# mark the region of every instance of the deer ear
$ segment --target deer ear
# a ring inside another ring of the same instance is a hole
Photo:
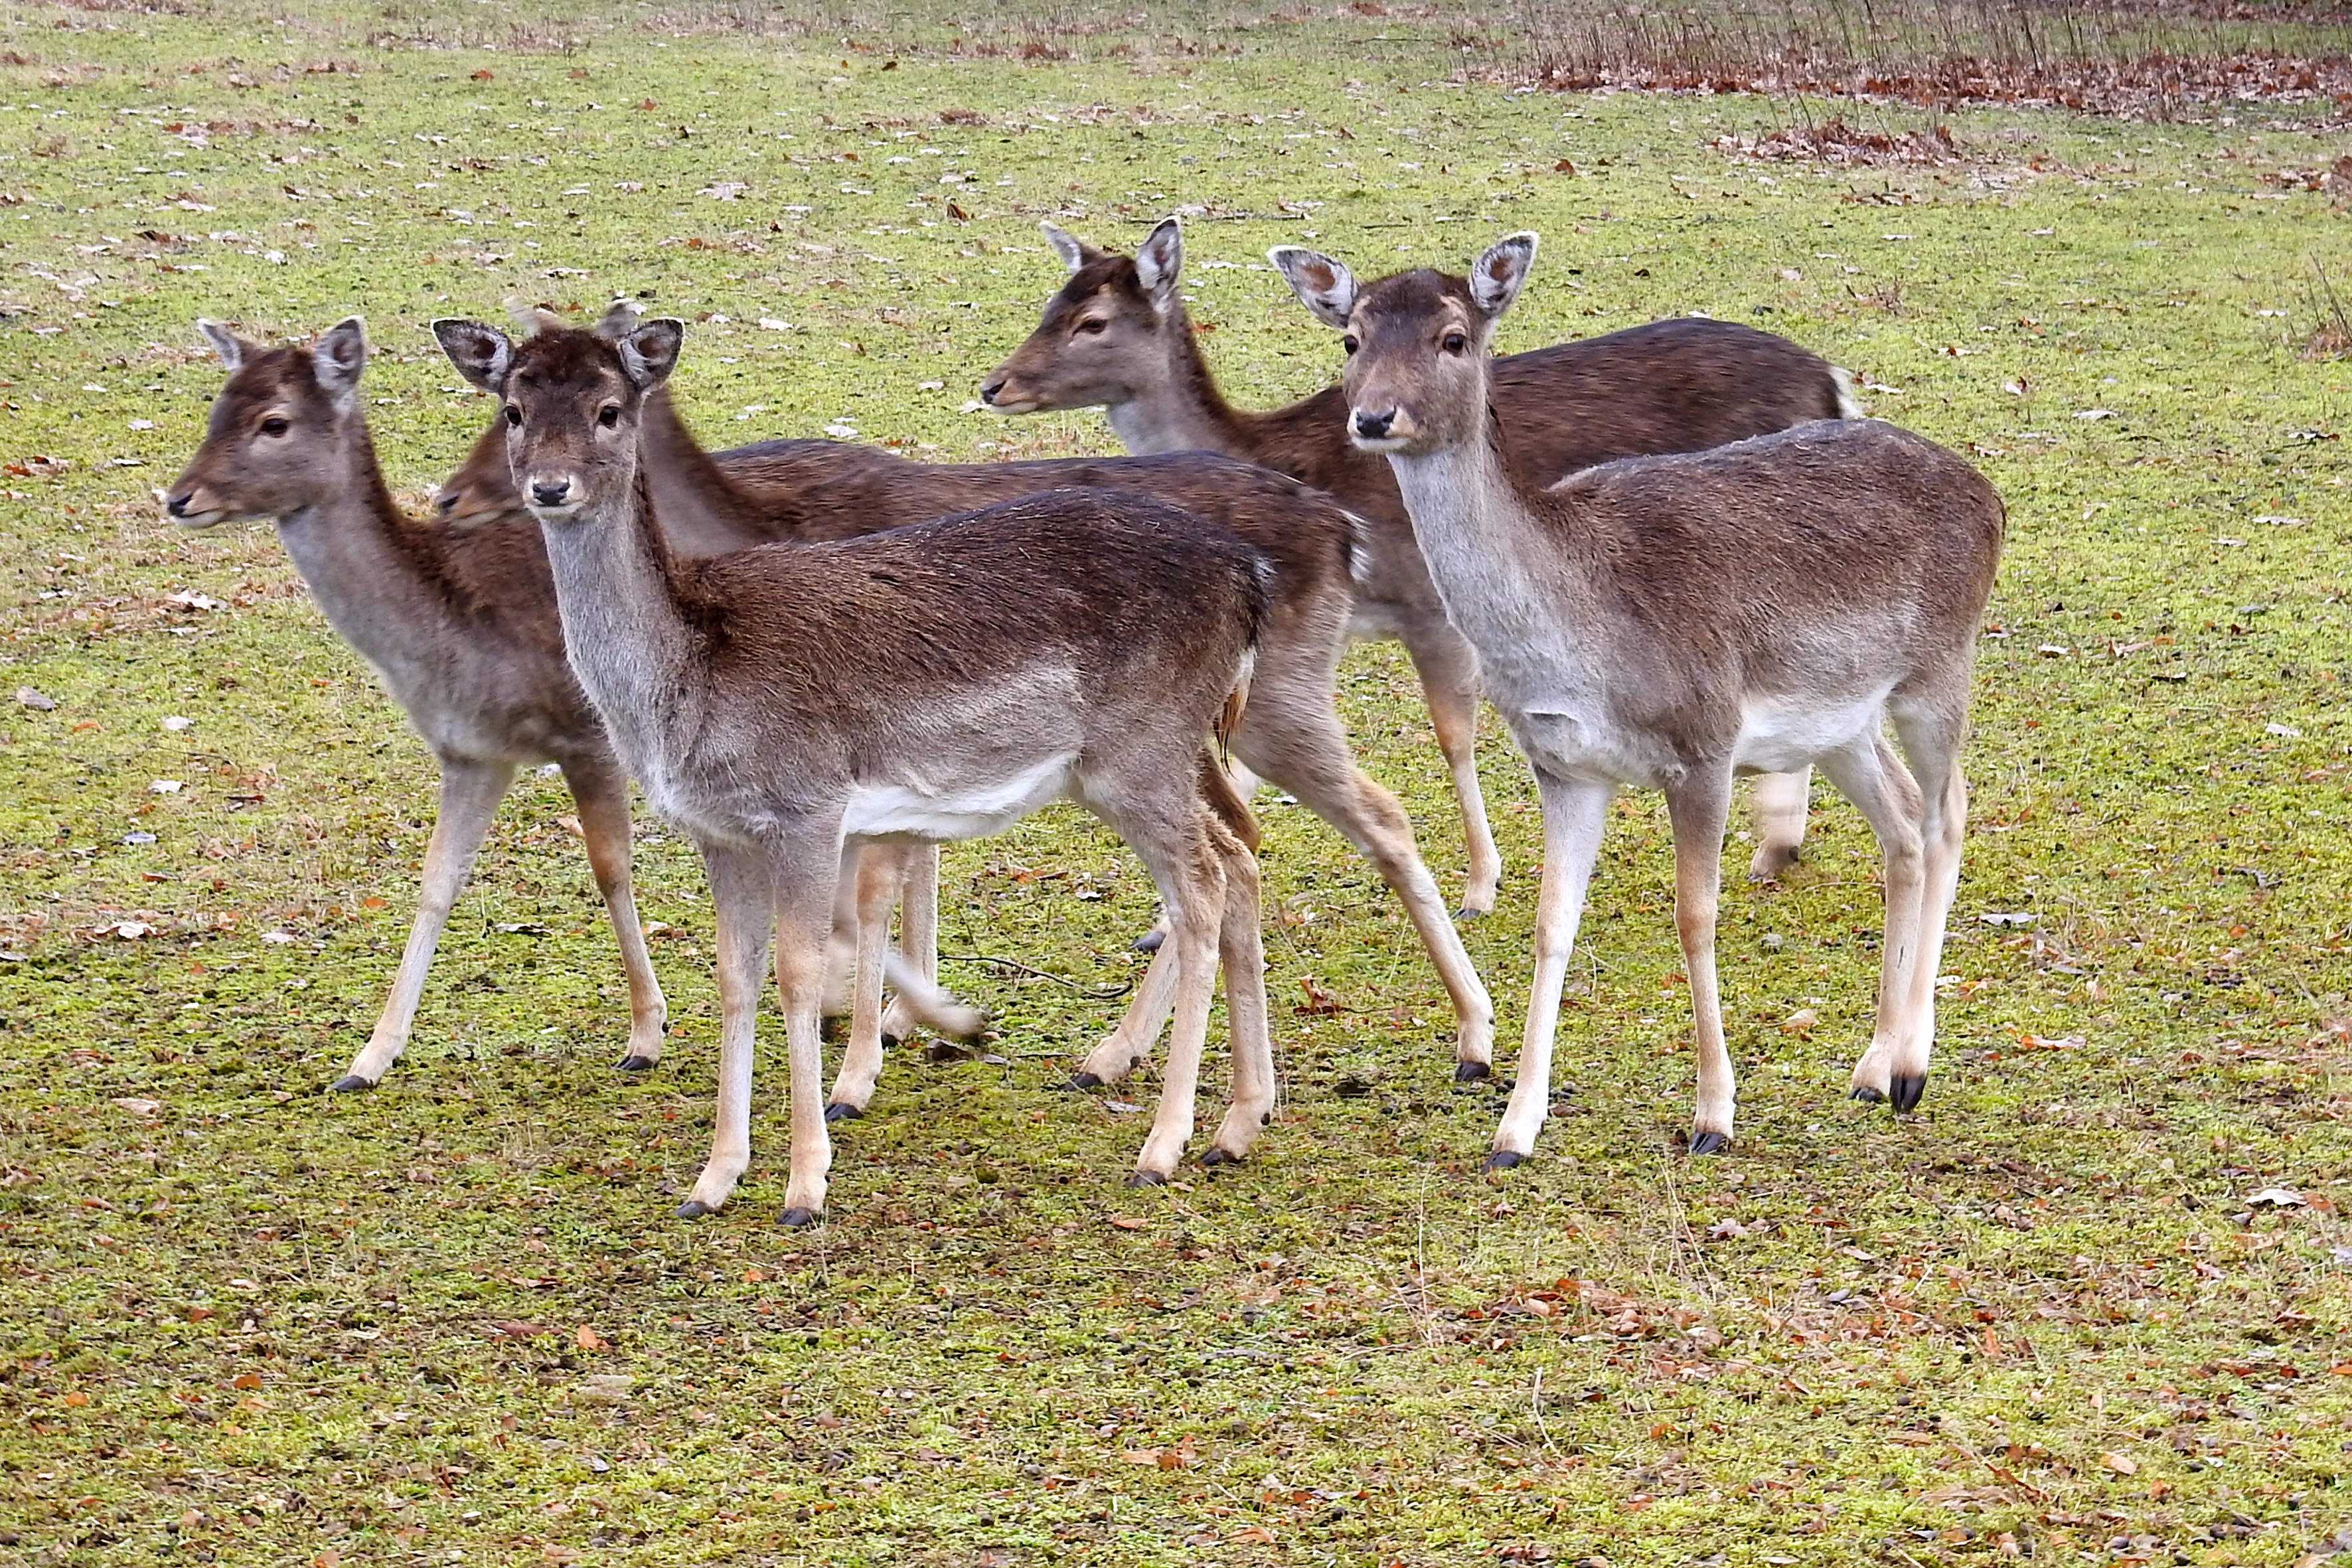
[[[432,331],[447,357],[464,378],[484,390],[501,395],[512,359],[512,344],[503,332],[484,323],[458,318],[443,318],[432,322]]]
[[[623,342],[635,328],[641,318],[641,308],[633,300],[624,298],[616,298],[591,330],[598,336],[615,343]]]
[[[1528,277],[1538,246],[1538,236],[1532,232],[1521,232],[1506,237],[1486,249],[1472,266],[1468,280],[1474,302],[1489,321],[1500,317],[1517,299]]]
[[[1308,310],[1321,321],[1336,328],[1345,329],[1358,294],[1356,280],[1344,263],[1303,247],[1276,247],[1267,252],[1268,258]]]
[[[355,315],[340,321],[321,336],[311,351],[313,372],[320,386],[339,406],[347,409],[355,398],[367,357],[367,346],[362,319]]]
[[[641,394],[663,384],[674,370],[683,346],[684,323],[673,318],[655,318],[636,326],[619,341],[618,346],[626,374]]]
[[[1092,247],[1049,221],[1040,220],[1040,229],[1048,243],[1061,258],[1068,271],[1074,273],[1083,268],[1089,259]]]
[[[1136,252],[1135,260],[1139,282],[1156,308],[1164,313],[1172,299],[1182,262],[1182,243],[1179,220],[1171,216],[1157,225]]]
[[[196,323],[197,328],[229,371],[234,372],[238,369],[257,346],[247,342],[228,328],[217,322],[199,318]]]

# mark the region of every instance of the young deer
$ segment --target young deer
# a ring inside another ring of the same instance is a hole
[[[1401,640],[1414,663],[1464,818],[1470,863],[1465,912],[1491,910],[1501,871],[1474,763],[1478,671],[1470,647],[1446,618],[1388,467],[1347,441],[1343,396],[1336,386],[1270,413],[1239,412],[1223,399],[1207,366],[1178,288],[1182,258],[1181,228],[1172,217],[1156,226],[1132,258],[1089,246],[1048,223],[1040,226],[1072,275],[1046,306],[1040,325],[981,385],[982,400],[1009,415],[1101,405],[1129,452],[1214,449],[1286,473],[1329,493],[1370,524],[1370,570],[1358,585],[1358,634]],[[1810,420],[1858,416],[1847,375],[1790,341],[1733,323],[1678,318],[1505,357],[1494,365],[1496,410],[1508,430],[1515,477],[1533,487],[1619,457],[1698,450]],[[1804,833],[1808,782],[1803,773],[1759,777],[1755,790],[1759,844],[1750,874],[1771,879],[1794,861]]]
[[[1149,492],[1229,530],[1274,563],[1272,604],[1259,639],[1250,696],[1228,742],[1238,763],[1294,795],[1365,854],[1401,899],[1447,990],[1455,1013],[1455,1075],[1465,1080],[1487,1077],[1492,1053],[1493,1007],[1396,798],[1358,767],[1336,709],[1337,668],[1346,644],[1359,554],[1349,517],[1328,498],[1279,475],[1213,454],[960,465],[917,463],[855,444],[809,440],[772,442],[711,454],[700,448],[663,391],[646,399],[640,439],[656,515],[676,552],[714,554],[755,539],[842,540],[1060,487]],[[1076,1079],[1083,1086],[1120,1080],[1147,1058],[1170,994],[1171,970],[1157,967],[1141,991],[1160,1007],[1134,1013],[1087,1058]],[[442,492],[444,513],[455,519],[506,516],[521,503],[488,436]],[[924,946],[910,928],[906,950],[920,964]],[[863,1102],[835,1098],[836,1116],[863,1109]]]
[[[403,1052],[437,942],[499,805],[520,765],[554,761],[572,792],[591,865],[618,941],[631,995],[632,1028],[621,1071],[649,1069],[660,1056],[667,1013],[633,902],[626,778],[567,661],[541,540],[527,518],[463,532],[407,518],[394,502],[374,456],[359,388],[368,350],[358,317],[338,323],[310,347],[263,348],[209,321],[197,323],[231,373],[211,412],[206,437],[169,494],[167,511],[184,528],[198,531],[232,519],[274,517],[279,537],[331,625],[372,666],[433,753],[440,771],[440,805],[426,855],[419,905],[392,990],[367,1043],[332,1090],[372,1089]]]
[[[747,1165],[756,1001],[772,931],[788,1039],[792,1150],[783,1224],[808,1225],[822,1214],[830,1154],[817,1029],[824,948],[845,843],[867,839],[922,844],[993,833],[1055,796],[1072,797],[1111,826],[1142,858],[1169,908],[1176,1024],[1161,1101],[1135,1172],[1137,1181],[1166,1180],[1189,1140],[1212,994],[1222,958],[1234,1061],[1234,1098],[1206,1160],[1240,1160],[1272,1114],[1276,1084],[1265,1016],[1252,821],[1204,744],[1241,679],[1265,607],[1265,559],[1234,536],[1160,500],[1097,491],[1053,491],[981,512],[835,543],[771,545],[700,562],[674,558],[656,524],[655,462],[639,460],[648,400],[675,367],[684,327],[614,312],[594,331],[558,329],[513,342],[492,326],[449,319],[434,329],[459,373],[500,398],[512,474],[542,527],[568,647],[622,756],[653,804],[692,837],[705,856],[719,928],[723,1056],[714,1150],[680,1215],[707,1214],[724,1204]]]
[[[1510,426],[1495,419],[1487,347],[1497,321],[1519,293],[1536,248],[1535,236],[1520,233],[1486,250],[1465,279],[1423,268],[1360,287],[1344,265],[1311,250],[1281,247],[1269,256],[1315,316],[1346,332],[1345,410],[1350,439],[1390,462],[1446,609],[1478,650],[1486,689],[1533,765],[1544,806],[1545,854],[1533,988],[1518,1077],[1487,1164],[1505,1167],[1528,1157],[1547,1110],[1551,1047],[1562,981],[1612,792],[1623,784],[1664,791],[1676,851],[1676,920],[1696,1017],[1699,1066],[1692,1152],[1719,1151],[1733,1134],[1733,1069],[1724,1043],[1713,950],[1722,843],[1734,772],[1819,765],[1870,821],[1885,855],[1884,958],[1874,1039],[1853,1072],[1853,1094],[1910,1110],[1925,1089],[1934,1026],[1934,979],[1958,870],[1966,795],[1959,767],[1974,645],[1994,579],[2005,521],[2001,500],[1981,476],[1943,447],[1877,421],[1820,422],[1696,454],[1613,461],[1539,489],[1509,463]],[[1916,779],[1885,739],[1891,722]]]

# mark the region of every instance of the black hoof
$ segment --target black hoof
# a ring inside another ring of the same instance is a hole
[[[1454,1082],[1472,1082],[1484,1080],[1492,1077],[1491,1064],[1471,1061],[1457,1062],[1454,1071]]]
[[[693,1218],[699,1217],[717,1212],[714,1208],[696,1200],[689,1200],[677,1206],[673,1216],[680,1218]]]
[[[1713,1154],[1730,1146],[1731,1140],[1728,1135],[1708,1131],[1693,1132],[1689,1142],[1688,1153],[1694,1157]]]
[[[376,1086],[373,1081],[355,1074],[349,1074],[329,1084],[327,1093],[354,1093],[371,1089]]]
[[[1874,1088],[1865,1086],[1856,1088],[1852,1090],[1851,1097],[1854,1100],[1875,1104],[1884,1100],[1886,1097]]]
[[[625,1058],[616,1065],[616,1071],[634,1074],[648,1071],[656,1065],[658,1058],[632,1053]]]
[[[1205,1167],[1237,1164],[1242,1163],[1243,1156],[1235,1154],[1213,1145],[1200,1158],[1200,1164]]]
[[[1154,928],[1135,939],[1131,944],[1131,951],[1141,953],[1156,953],[1164,943],[1166,933]]]
[[[1526,1162],[1530,1156],[1508,1150],[1497,1150],[1489,1153],[1483,1167],[1489,1172],[1511,1169]]]
[[[1139,1171],[1129,1176],[1124,1184],[1129,1188],[1154,1187],[1164,1185],[1168,1178],[1154,1173]]]
[[[1927,1074],[1895,1074],[1891,1080],[1891,1098],[1895,1110],[1899,1113],[1909,1113],[1915,1110],[1922,1099],[1927,1081]]]
[[[824,1119],[828,1124],[863,1118],[864,1109],[843,1102],[831,1102],[826,1105],[824,1113]]]
[[[806,1207],[795,1206],[784,1209],[778,1216],[778,1225],[787,1228],[803,1228],[819,1223],[822,1217],[822,1212]]]
[[[1472,909],[1465,906],[1454,910],[1454,918],[1458,921],[1471,920],[1484,917],[1488,911]]]
[[[1105,1080],[1091,1072],[1082,1070],[1073,1074],[1067,1079],[1064,1087],[1071,1090],[1086,1090],[1101,1087]]]

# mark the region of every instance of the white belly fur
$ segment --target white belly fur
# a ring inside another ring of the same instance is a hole
[[[851,793],[842,826],[849,837],[901,836],[936,841],[955,841],[995,834],[1066,792],[1076,752],[1045,758],[1012,777],[968,781],[934,787],[919,779],[864,786]]]
[[[1735,752],[1735,766],[1763,772],[1793,772],[1808,766],[1823,754],[1842,750],[1862,735],[1874,733],[1882,721],[1888,689],[1882,689],[1863,698],[1837,705],[1794,704],[1764,700],[1751,700],[1746,707]]]

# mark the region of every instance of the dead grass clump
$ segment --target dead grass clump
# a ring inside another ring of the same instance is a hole
[[[1868,165],[1927,165],[1958,161],[1962,153],[1948,127],[1939,124],[1925,130],[1893,132],[1864,131],[1834,116],[1823,121],[1783,128],[1760,136],[1727,136],[1717,138],[1712,144],[1726,153],[1759,160],[1820,163],[1843,167]]]
[[[1724,92],[1808,93],[1943,105],[1970,102],[2048,106],[2140,119],[2179,119],[2252,102],[2314,107],[2330,122],[2352,119],[2352,59],[2336,31],[2306,11],[2162,7],[2105,0],[2051,7],[1969,0],[1796,0],[1769,8],[1727,0],[1654,9],[1588,0],[1553,0],[1538,9],[1519,47],[1520,68],[1546,85],[1572,89],[1608,88]]]
[[[2314,282],[2308,292],[2309,308],[2317,318],[2317,325],[2305,336],[2301,349],[2305,359],[2337,358],[2352,353],[2352,317],[2338,296],[2324,265],[2315,259],[2313,264]],[[2338,171],[2352,163],[2352,156],[2339,161]]]

